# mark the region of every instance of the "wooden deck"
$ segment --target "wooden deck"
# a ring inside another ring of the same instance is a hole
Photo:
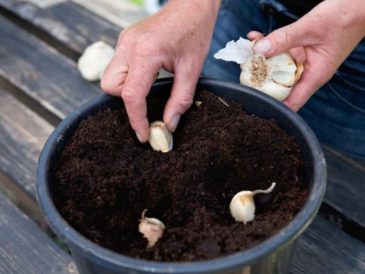
[[[82,79],[76,67],[76,61],[85,47],[98,39],[114,45],[121,27],[125,27],[147,15],[127,1],[85,0],[66,1],[62,0],[30,0],[26,1],[0,0],[0,191],[0,274],[17,273],[31,274],[68,273],[78,273],[63,243],[55,238],[49,230],[36,202],[35,191],[35,174],[38,157],[43,145],[55,126],[71,111],[102,92],[97,84],[90,84]],[[328,167],[328,188],[320,213],[298,242],[290,273],[316,274],[325,273],[337,274],[348,273],[365,273],[365,165],[348,158],[328,148],[324,148]]]

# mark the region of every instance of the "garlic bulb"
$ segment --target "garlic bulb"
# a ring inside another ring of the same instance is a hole
[[[278,100],[282,101],[288,97],[293,86],[299,79],[304,68],[302,64],[297,64],[288,53],[279,54],[279,55],[268,58],[260,54],[255,54],[252,48],[252,42],[246,39],[240,38],[237,42],[231,41],[227,43],[226,47],[217,52],[214,56],[217,59],[221,59],[227,61],[232,61],[237,63],[241,66],[240,83],[249,86],[261,91],[266,94],[273,97]]]
[[[257,89],[268,95],[273,97],[278,100],[282,101],[287,98],[294,84],[298,80],[303,69],[302,65],[298,66],[288,53],[284,53],[267,59],[261,54],[256,54],[250,57],[246,62],[241,65],[240,83]]]
[[[154,246],[157,242],[163,235],[163,232],[165,228],[165,225],[159,220],[155,218],[149,218],[145,217],[145,214],[147,210],[146,208],[145,210],[143,210],[141,219],[139,225],[139,232],[143,234],[144,237],[148,240],[148,244],[147,247],[149,248]]]
[[[241,191],[234,195],[234,196],[231,201],[229,206],[230,208],[230,212],[233,218],[238,222],[242,222],[245,224],[248,222],[253,220],[255,216],[255,206],[254,199],[253,199],[255,195],[260,193],[267,194],[272,192],[276,185],[274,181],[271,186],[267,189],[265,190],[245,191]]]
[[[78,61],[78,68],[83,78],[89,81],[95,81],[100,80],[103,73],[113,57],[115,52],[111,46],[107,44],[102,41],[99,41],[92,44],[85,49],[82,55]]]
[[[154,121],[150,126],[150,133],[149,142],[154,151],[160,151],[164,153],[171,151],[173,146],[173,138],[172,134],[166,127],[165,123],[161,121]]]

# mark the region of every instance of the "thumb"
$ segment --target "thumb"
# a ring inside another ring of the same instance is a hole
[[[252,49],[256,52],[254,53],[259,53],[265,55],[266,57],[270,57],[284,52],[288,52],[290,49],[309,45],[311,41],[311,34],[304,19],[301,19],[296,22],[286,26],[278,29],[272,32],[263,38],[257,41]]]

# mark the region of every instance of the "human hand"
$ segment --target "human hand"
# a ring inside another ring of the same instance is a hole
[[[300,79],[293,88],[289,96],[284,102],[288,107],[297,112],[315,92],[331,78],[341,64],[365,35],[365,6],[363,0],[354,0],[350,1],[338,0],[325,0],[311,11],[296,22],[276,30],[264,37],[260,33],[253,31],[248,34],[249,39],[254,40],[258,40],[254,47],[255,53],[261,53],[268,57],[289,51],[297,61],[304,62],[304,71]]]
[[[116,47],[116,53],[103,75],[101,82],[101,86],[104,91],[115,96],[122,96],[130,122],[140,142],[146,142],[149,137],[149,124],[147,117],[146,97],[152,84],[161,68],[174,73],[174,80],[171,95],[165,107],[163,119],[170,131],[175,131],[181,115],[191,106],[197,81],[205,58],[208,52],[214,25],[220,2],[219,0],[170,0],[160,12],[133,26],[122,31]]]

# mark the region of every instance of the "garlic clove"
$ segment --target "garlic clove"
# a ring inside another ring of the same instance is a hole
[[[113,57],[115,52],[113,48],[109,45],[102,41],[98,41],[88,46],[84,51],[82,55],[79,59],[77,65],[80,72],[83,78],[89,81],[95,81],[100,80],[103,73]]]
[[[145,214],[147,210],[146,208],[145,210],[143,210],[141,219],[139,225],[139,232],[143,234],[144,237],[148,240],[148,244],[147,247],[149,248],[154,246],[157,242],[163,235],[163,232],[165,228],[165,225],[159,220],[155,218],[149,218],[145,217]]]
[[[234,195],[234,196],[231,201],[229,206],[230,208],[230,212],[233,218],[238,222],[242,222],[245,224],[248,222],[253,220],[255,216],[255,209],[254,196],[257,194],[267,194],[272,192],[276,185],[275,181],[269,188],[265,190],[245,191],[241,191]]]
[[[291,73],[284,71],[274,71],[272,74],[272,81],[277,84],[280,85],[291,88],[294,84],[295,80],[295,73]]]
[[[267,82],[262,86],[261,91],[262,92],[280,101],[282,101],[289,96],[290,92],[292,88],[291,87],[287,87],[283,85],[281,85],[272,81],[268,82]]]
[[[296,63],[294,61],[289,54],[285,53],[283,53],[278,55],[277,55],[267,59],[269,66],[271,66],[274,71],[284,71],[294,73],[297,69]]]
[[[160,121],[154,121],[150,126],[150,133],[149,142],[154,151],[160,151],[164,153],[171,151],[173,146],[173,138],[172,134],[167,128],[164,122]]]
[[[295,83],[299,80],[304,70],[304,65],[299,63],[297,65],[297,69],[295,73]]]
[[[238,222],[242,222],[245,224],[250,221],[254,219],[255,215],[255,205],[253,200],[253,196],[251,191],[241,191],[235,195],[231,201],[230,206],[230,211],[233,218]]]

